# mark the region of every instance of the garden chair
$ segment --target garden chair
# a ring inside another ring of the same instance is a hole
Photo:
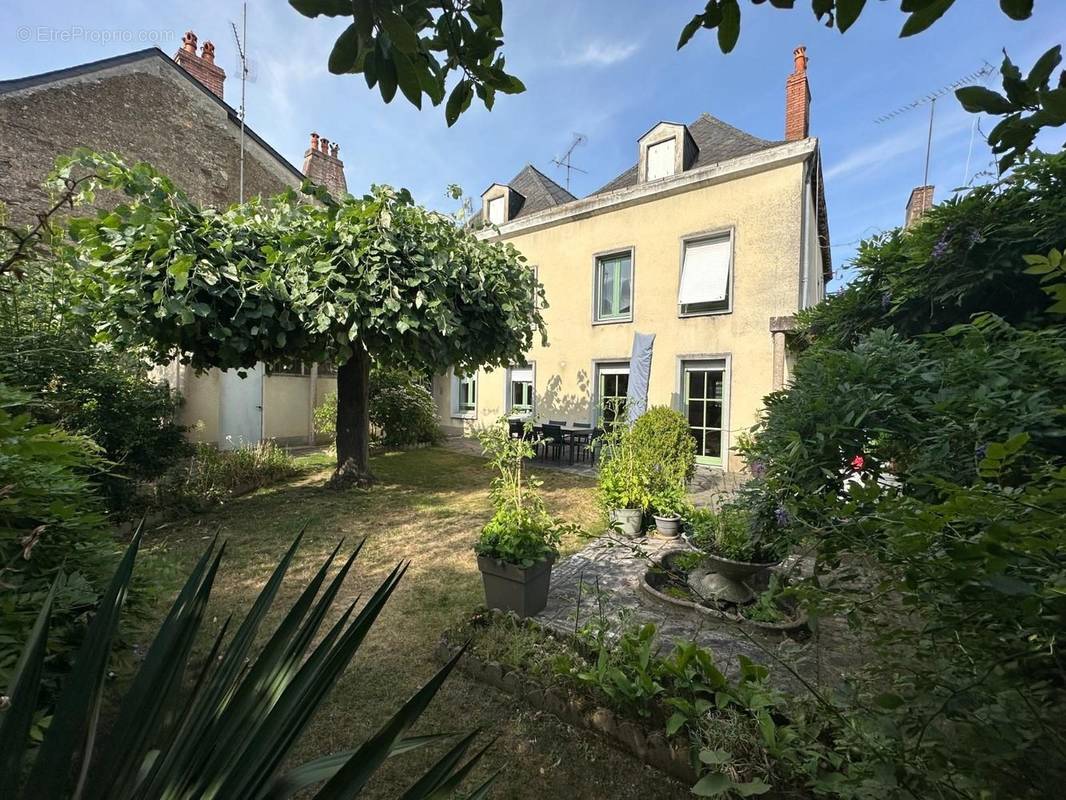
[[[566,444],[565,436],[561,426],[557,424],[550,423],[542,425],[542,436],[541,443],[544,448],[544,454],[546,459],[551,452],[553,460],[559,460],[563,448]]]

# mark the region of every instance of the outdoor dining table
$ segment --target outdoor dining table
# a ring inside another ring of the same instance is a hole
[[[557,427],[561,430],[564,440],[563,444],[569,447],[569,459],[568,463],[572,465],[575,459],[575,451],[577,447],[589,445],[593,434],[593,429],[585,427],[576,427],[572,425],[558,426],[549,426],[552,427]],[[543,435],[543,424],[537,424],[533,426],[533,433],[538,436]]]

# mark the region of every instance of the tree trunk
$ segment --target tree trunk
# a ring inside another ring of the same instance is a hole
[[[369,468],[369,390],[370,356],[358,341],[354,346],[355,354],[337,369],[337,405],[336,436],[337,468],[330,482],[336,489],[353,485],[368,486],[374,479]]]

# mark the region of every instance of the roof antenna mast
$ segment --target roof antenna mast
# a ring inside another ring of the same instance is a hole
[[[877,124],[882,124],[919,107],[926,104],[930,104],[929,123],[927,137],[924,167],[924,173],[922,186],[927,186],[929,182],[929,175],[935,106],[937,99],[963,85],[985,78],[993,72],[995,68],[986,61],[981,68],[960,78],[953,82],[909,103],[879,117],[873,121]]]
[[[249,73],[245,47],[247,42],[247,2],[242,4],[242,30],[239,34],[235,23],[231,21],[231,26],[238,54],[238,62],[241,78],[241,99],[239,112],[240,124],[239,188],[239,201],[242,205],[244,201],[245,132],[246,102],[246,85]]]
[[[572,155],[576,147],[587,142],[588,137],[581,133],[573,133],[573,138],[565,154],[556,159],[552,159],[552,163],[558,167],[566,169],[566,188],[569,193],[570,188],[571,172],[576,171],[587,175],[587,171],[575,166],[571,163]]]

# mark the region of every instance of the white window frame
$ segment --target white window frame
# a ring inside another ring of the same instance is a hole
[[[595,361],[593,366],[594,386],[592,422],[599,426],[603,420],[603,399],[601,388],[603,376],[612,374],[616,375],[623,374],[628,377],[631,373],[629,359],[605,359]]]
[[[530,362],[524,365],[517,365],[507,368],[506,373],[504,406],[507,414],[518,413],[534,416],[536,407],[536,374],[535,363]],[[527,409],[517,409],[513,404],[513,385],[514,381],[513,374],[520,370],[524,372],[528,370],[531,390],[531,406]]]
[[[451,383],[452,389],[451,394],[452,418],[459,419],[477,419],[478,390],[479,376],[477,370],[469,375],[465,375],[453,369]],[[462,390],[462,384],[470,380],[473,384],[473,408],[464,410],[461,406],[460,401]]]
[[[733,309],[735,265],[735,229],[731,227],[684,235],[680,238],[678,280],[678,300],[680,299],[680,289],[684,274],[686,250],[689,244],[729,237],[729,256],[726,300],[722,303],[693,304],[683,305],[678,301],[678,317],[682,318],[706,316],[732,313]]]

